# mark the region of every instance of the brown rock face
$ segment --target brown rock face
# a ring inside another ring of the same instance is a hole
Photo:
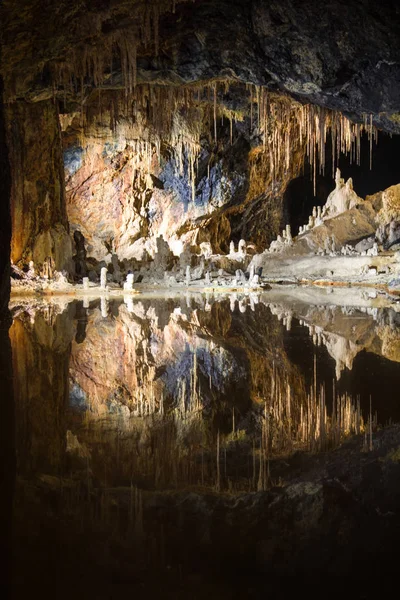
[[[68,221],[87,238],[87,254],[101,261],[111,251],[128,260],[154,255],[156,238],[163,234],[173,252],[179,256],[184,246],[210,242],[215,252],[226,252],[230,238],[251,241],[261,251],[282,228],[282,196],[289,181],[300,173],[305,143],[313,166],[324,157],[328,129],[340,137],[337,147],[349,152],[353,143],[359,145],[365,115],[371,115],[365,128],[372,134],[374,124],[394,133],[398,131],[399,89],[398,6],[391,1],[377,14],[366,0],[352,0],[346,7],[339,0],[323,8],[317,0],[308,0],[300,6],[287,0],[277,2],[215,0],[131,2],[58,2],[3,2],[4,52],[2,66],[7,91],[10,153],[13,170],[13,225],[12,260],[21,265],[33,260],[39,267],[50,259],[56,269],[72,271]],[[67,211],[65,205],[57,104],[63,113],[65,162],[67,173]],[[341,111],[359,124],[351,124],[339,113],[329,113],[328,109]],[[271,108],[270,95],[279,95],[278,108]]]
[[[268,117],[274,122],[275,137],[270,146],[263,147],[258,139],[260,124],[255,124],[256,112],[261,110],[244,86],[234,85],[226,91],[220,83],[218,92],[206,87],[187,91],[188,97],[171,88],[137,89],[137,104],[132,113],[118,94],[107,93],[101,98],[92,98],[85,115],[61,115],[66,181],[67,212],[72,232],[79,229],[86,239],[88,255],[102,261],[109,252],[117,253],[120,259],[141,259],[147,254],[154,256],[156,248],[155,240],[162,235],[176,255],[180,255],[185,245],[198,246],[203,242],[210,242],[214,252],[227,252],[231,238],[237,242],[242,238],[253,241],[260,250],[276,236],[282,226],[282,196],[290,180],[299,174],[304,160],[305,146],[291,132],[291,119],[300,114],[300,105],[278,96],[273,99],[274,110],[283,112],[282,124],[276,124],[275,112]],[[285,141],[286,159],[278,160],[279,145]],[[242,105],[239,111],[228,107],[239,99]]]
[[[68,224],[65,205],[64,180],[60,132],[57,107],[53,102],[48,101],[31,104],[21,101],[9,105],[7,109],[8,127],[8,139],[12,172],[11,204],[12,208],[12,226],[13,234],[11,248],[11,258],[14,263],[27,263],[32,259],[39,268],[49,258],[54,260],[54,265],[57,270],[71,270],[72,248],[68,233]]]
[[[68,387],[68,371],[72,330],[68,310],[59,316],[49,308],[43,312],[34,314],[30,318],[27,313],[15,320],[10,330],[13,361],[15,408],[17,425],[16,430],[17,462],[20,471],[46,472],[55,473],[59,467],[65,450],[65,406]]]

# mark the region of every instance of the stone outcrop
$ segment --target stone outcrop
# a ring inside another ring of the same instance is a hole
[[[72,244],[69,234],[65,200],[65,187],[61,145],[61,135],[57,107],[53,102],[47,101],[31,104],[20,100],[7,106],[8,132],[8,141],[10,156],[12,183],[11,193],[12,227],[11,259],[16,264],[28,264],[32,259],[37,267],[41,268],[48,258],[54,260],[54,268],[59,271],[66,270],[72,273]]]
[[[381,201],[382,207],[377,216],[377,221],[379,225],[377,232],[377,240],[383,245],[384,249],[393,248],[396,244],[400,244],[400,184],[389,188],[381,193],[375,195],[376,201]]]
[[[351,178],[346,182],[341,177],[341,172],[337,168],[335,180],[335,188],[328,197],[327,201],[322,210],[322,219],[337,216],[337,215],[353,208],[362,203],[362,199],[358,197],[353,188],[353,183]]]

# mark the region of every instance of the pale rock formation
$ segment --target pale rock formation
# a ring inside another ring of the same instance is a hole
[[[29,269],[27,273],[27,277],[32,278],[34,278],[36,275],[35,270],[34,263],[35,262],[31,261],[29,263]]]
[[[317,209],[317,215],[315,221],[315,227],[317,227],[323,224],[322,213],[322,211],[321,206],[318,206]]]
[[[191,266],[187,265],[186,270],[186,285],[188,286],[190,285],[191,277],[191,272],[190,267]]]
[[[134,278],[134,274],[130,273],[131,274],[128,274],[126,278],[126,282],[124,284],[124,290],[128,291],[132,291],[133,289]]]
[[[85,289],[85,290],[89,289],[89,277],[83,277],[82,281],[83,283],[83,289]]]
[[[235,245],[233,241],[230,242],[229,255],[234,255],[235,253]]]
[[[335,188],[328,197],[327,201],[322,211],[322,217],[323,219],[332,217],[351,209],[359,204],[363,200],[353,191],[353,183],[350,177],[346,183],[342,177],[339,169],[337,169],[335,178],[336,186]]]
[[[235,273],[235,277],[238,285],[244,285],[247,283],[245,275],[241,269],[237,269]]]
[[[102,267],[101,269],[100,280],[100,285],[101,289],[105,290],[107,285],[107,269],[106,267]]]
[[[205,257],[203,258],[210,259],[213,254],[213,252],[212,247],[210,242],[203,242],[200,244],[200,248],[201,254]]]
[[[272,241],[268,250],[270,253],[279,252],[283,250],[288,247],[293,246],[293,240],[291,231],[291,227],[288,223],[285,228],[282,232],[282,236],[280,235],[277,236],[277,240]]]
[[[242,239],[239,241],[238,250],[238,254],[243,255],[241,256],[246,256],[246,241]]]
[[[254,264],[251,264],[249,270],[249,280],[252,281],[254,277],[255,273],[255,268]]]
[[[373,247],[374,243],[374,237],[370,236],[370,237],[364,239],[357,243],[354,248],[359,253],[366,252]]]
[[[50,280],[53,278],[55,267],[55,263],[54,259],[50,256],[48,256],[43,262],[42,269],[40,275],[44,278]]]
[[[210,273],[208,270],[205,275],[205,283],[206,285],[210,285],[211,283],[211,278]]]

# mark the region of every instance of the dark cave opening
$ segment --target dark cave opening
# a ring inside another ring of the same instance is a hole
[[[399,175],[400,136],[379,132],[378,144],[373,143],[372,160],[372,169],[370,169],[370,143],[366,134],[361,136],[361,160],[360,165],[351,162],[350,156],[341,154],[338,165],[342,175],[345,180],[352,178],[355,192],[363,199],[398,183]],[[326,145],[326,166],[324,175],[317,175],[315,196],[310,163],[306,161],[303,175],[291,181],[288,186],[283,199],[283,212],[285,221],[291,225],[292,231],[297,236],[299,226],[306,224],[314,206],[323,206],[335,185],[332,161],[331,140],[329,135]]]

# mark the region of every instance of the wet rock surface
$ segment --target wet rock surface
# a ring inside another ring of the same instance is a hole
[[[56,12],[52,3],[24,3],[25,12],[19,11],[19,3],[5,2],[3,9],[5,20],[5,42],[4,63],[6,72],[18,97],[39,99],[53,94],[41,72],[43,63],[72,59],[71,47],[76,47],[78,61],[87,41],[101,54],[108,45],[112,35],[117,36],[124,30],[132,30],[138,58],[137,78],[139,82],[182,83],[210,80],[227,75],[241,80],[282,90],[311,102],[343,111],[359,120],[366,114],[373,114],[375,123],[390,131],[399,131],[399,56],[398,43],[400,21],[398,4],[393,0],[376,7],[365,0],[355,0],[345,3],[339,1],[323,5],[316,0],[299,3],[287,1],[265,3],[261,0],[232,1],[222,0],[198,0],[194,2],[176,3],[175,13],[171,13],[172,3],[160,4],[160,18],[157,34],[158,57],[154,58],[154,46],[141,44],[136,38],[139,20],[144,18],[140,6],[135,13],[123,2],[115,2],[110,6],[99,3],[94,7],[83,3],[58,3]],[[39,44],[42,52],[28,62],[25,58],[31,48]],[[113,69],[113,85],[121,83],[120,68],[116,63]],[[21,44],[21,31],[25,31],[25,22],[30,24],[29,33]],[[54,27],[45,30],[42,24],[52,22]],[[152,26],[147,35],[155,35]]]

